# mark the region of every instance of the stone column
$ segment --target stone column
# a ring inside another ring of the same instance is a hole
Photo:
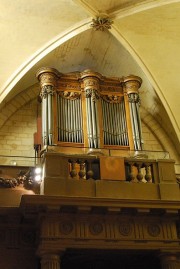
[[[47,253],[49,254],[43,254],[41,257],[41,269],[60,269],[60,256],[57,254],[51,254]]]
[[[160,257],[161,265],[162,269],[179,269],[180,267],[180,259],[179,261],[178,256],[177,254],[169,253],[164,253],[160,255]]]
[[[139,111],[140,100],[138,91],[141,85],[142,81],[140,77],[134,76],[132,75],[124,78],[125,89],[128,96],[130,111],[131,122],[133,135],[134,147],[135,150],[142,150],[142,138],[141,121]]]

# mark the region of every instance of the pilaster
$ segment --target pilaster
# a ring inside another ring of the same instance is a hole
[[[161,265],[162,269],[179,269],[180,267],[180,261],[177,253],[164,253],[160,255]]]

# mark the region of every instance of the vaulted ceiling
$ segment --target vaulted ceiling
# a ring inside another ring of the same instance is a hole
[[[180,0],[81,0],[33,0],[29,1],[19,0],[0,0],[0,34],[1,38],[0,47],[0,108],[3,109],[4,105],[12,101],[20,92],[30,89],[33,84],[38,83],[35,74],[39,67],[46,66],[54,67],[62,73],[92,69],[106,76],[122,77],[131,74],[140,76],[143,80],[141,91],[141,103],[143,116],[147,113],[159,123],[180,152],[180,100],[179,81],[180,59]],[[92,20],[98,17],[112,20],[111,29],[96,30],[92,26]]]

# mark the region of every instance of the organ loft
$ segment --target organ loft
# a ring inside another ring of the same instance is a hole
[[[38,86],[38,98],[37,107],[41,106],[41,115],[38,114],[34,148],[36,153],[35,166],[30,168],[26,174],[25,180],[21,172],[18,187],[15,180],[4,179],[0,176],[0,199],[12,207],[0,207],[0,247],[3,258],[0,262],[0,267],[10,269],[22,268],[29,269],[70,269],[74,268],[97,269],[113,269],[117,268],[126,269],[180,269],[180,229],[179,208],[180,191],[174,168],[174,161],[162,152],[144,150],[147,146],[143,140],[143,125],[140,113],[142,81],[140,77],[133,75],[117,77],[106,77],[101,74],[91,70],[63,74],[53,68],[45,67],[38,70],[37,74]],[[6,166],[1,165],[2,171],[20,171],[18,165]],[[14,207],[14,203],[17,193],[21,195],[18,206]],[[21,169],[28,169],[22,165]]]
[[[22,202],[26,213],[31,205],[36,207],[38,213],[43,206],[45,212],[40,222],[40,239],[37,249],[37,254],[40,259],[42,269],[51,269],[70,268],[78,266],[86,268],[107,268],[120,266],[124,269],[133,268],[146,268],[179,269],[179,263],[179,210],[179,188],[176,181],[174,170],[174,161],[170,159],[153,158],[150,152],[143,151],[143,143],[139,108],[140,104],[139,90],[142,82],[141,78],[133,75],[117,78],[104,76],[91,70],[63,74],[52,68],[42,68],[36,73],[40,84],[40,96],[42,107],[42,132],[41,163],[43,171],[40,189],[40,196],[33,198],[24,195]]]

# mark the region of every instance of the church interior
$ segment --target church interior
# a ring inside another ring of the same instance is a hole
[[[0,216],[0,268],[13,269],[67,269],[71,268],[102,269],[116,268],[129,269],[180,269],[180,263],[180,92],[178,87],[180,55],[180,0],[32,0],[27,2],[22,0],[0,0],[0,32],[1,36],[0,49]]]

